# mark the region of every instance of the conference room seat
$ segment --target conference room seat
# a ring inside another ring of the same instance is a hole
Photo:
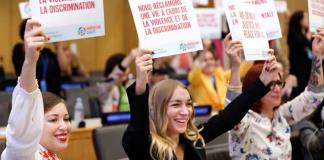
[[[224,144],[219,144],[211,146],[206,146],[206,154],[207,160],[231,160],[230,155],[229,157],[229,152],[228,143],[222,143]]]
[[[12,95],[12,92],[0,92],[0,126],[5,126],[7,125],[10,112],[10,107]]]
[[[96,154],[97,160],[110,160],[127,159],[127,156],[122,146],[122,138],[123,134],[127,127],[127,124],[123,124],[121,125],[117,125],[107,126],[99,128],[94,129],[93,132],[93,142]]]

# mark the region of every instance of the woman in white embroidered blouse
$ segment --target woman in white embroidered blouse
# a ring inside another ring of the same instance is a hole
[[[28,20],[26,27],[24,39],[25,51],[25,58],[21,74],[18,80],[18,83],[13,93],[12,104],[12,108],[8,122],[6,133],[7,146],[1,156],[1,160],[59,160],[55,153],[66,148],[68,144],[70,128],[71,128],[70,119],[65,105],[62,99],[50,93],[44,93],[42,94],[38,88],[36,77],[36,66],[39,55],[44,46],[46,41],[49,39],[47,35],[45,35],[39,23],[33,20]]]
[[[292,154],[290,139],[291,130],[289,125],[302,119],[314,111],[323,99],[324,95],[322,61],[324,50],[324,28],[321,28],[313,35],[314,39],[312,46],[314,56],[309,84],[303,93],[291,101],[281,105],[281,90],[284,86],[284,81],[282,80],[280,75],[270,83],[270,92],[257,102],[252,107],[239,124],[230,131],[229,143],[230,155],[232,159],[237,160],[242,159],[246,160],[277,159],[291,159]],[[235,72],[234,76],[237,77],[230,80],[230,82],[226,98],[226,103],[234,99],[237,95],[241,93],[242,87],[239,78],[239,74]],[[243,82],[243,92],[260,74],[263,66],[260,64],[256,64],[251,68]],[[238,58],[238,53],[242,52],[242,48],[238,48],[240,42],[230,40],[230,36],[225,39],[225,46],[227,54],[233,58]]]

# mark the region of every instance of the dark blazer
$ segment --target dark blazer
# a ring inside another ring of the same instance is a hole
[[[135,82],[127,90],[130,105],[131,119],[126,131],[125,132],[122,140],[122,144],[126,153],[131,160],[151,160],[150,153],[151,137],[149,125],[149,109],[148,104],[149,90],[147,85],[146,92],[141,95],[135,95]],[[221,112],[217,115],[212,116],[206,123],[199,125],[204,128],[200,132],[206,143],[211,141],[218,136],[230,130],[238,123],[239,123],[248,111],[250,106],[255,102],[261,98],[269,91],[269,87],[267,87],[258,79],[248,90],[240,95],[234,100]],[[180,142],[184,147],[184,160],[206,160],[206,155],[204,148],[198,148],[193,146],[193,142],[180,135]]]

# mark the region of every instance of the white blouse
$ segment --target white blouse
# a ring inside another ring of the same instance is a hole
[[[44,116],[44,112],[43,101],[41,91],[37,89],[29,93],[21,87],[18,80],[18,85],[14,88],[12,99],[12,110],[11,110],[6,131],[6,149],[2,152],[1,156],[1,160],[42,160],[45,158],[41,155],[43,154],[45,149],[39,144],[41,137],[42,130],[43,126]]]
[[[267,117],[263,115],[250,110],[236,127],[235,127],[230,131],[229,142],[230,155],[233,160],[247,160],[251,159],[255,160],[268,159],[280,159],[284,160],[291,159],[291,154],[292,150],[290,140],[291,130],[290,125],[299,121],[308,115],[312,113],[321,102],[324,96],[324,93],[314,93],[306,90],[303,93],[291,101],[286,103],[282,105],[274,112],[274,116],[272,120]]]

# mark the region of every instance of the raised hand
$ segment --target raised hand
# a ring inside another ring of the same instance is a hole
[[[323,70],[322,63],[324,51],[324,28],[319,28],[315,34],[313,36],[314,39],[312,43],[312,48],[314,57],[312,61],[312,65],[311,72],[308,84],[308,90],[318,93],[323,92],[324,85],[323,74]]]
[[[260,80],[264,83],[262,84],[267,85],[273,80],[277,77],[281,69],[280,70],[280,65],[276,60],[275,56],[272,53],[272,55],[264,64],[263,69],[260,75]]]
[[[241,63],[241,60],[240,55],[243,51],[243,47],[242,43],[238,40],[232,40],[231,35],[231,33],[227,34],[227,35],[224,40],[225,48],[225,52],[228,56],[229,57],[231,62],[232,68],[235,67],[239,67]]]
[[[152,51],[151,50],[143,49],[139,49],[136,51],[138,51],[135,59],[136,67],[136,94],[139,95],[144,93],[145,91],[146,85],[148,82],[148,78],[149,74],[153,69]]]
[[[37,62],[40,52],[44,47],[45,46],[45,42],[49,40],[49,37],[44,33],[40,23],[34,20],[28,20],[26,24],[24,39],[25,53],[25,61],[30,61]]]
[[[324,53],[324,28],[319,28],[315,34],[313,36],[314,39],[312,44],[312,48],[314,56],[322,56]]]
[[[45,46],[45,42],[49,40],[48,36],[44,33],[40,23],[34,20],[28,20],[26,24],[26,26],[24,38],[25,54],[25,58],[20,77],[20,81],[21,87],[27,91],[27,92],[31,92],[37,88],[37,84],[35,80],[36,78],[36,66],[38,58],[39,58],[40,52],[44,47]]]

